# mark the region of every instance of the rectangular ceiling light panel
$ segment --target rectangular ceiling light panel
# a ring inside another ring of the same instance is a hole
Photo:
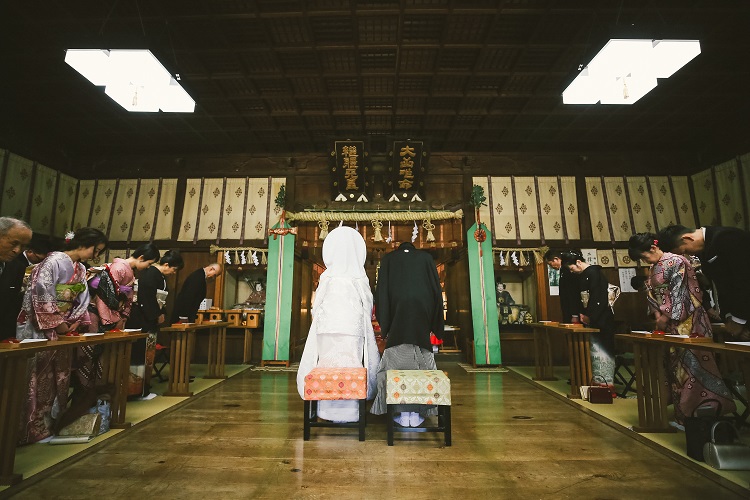
[[[165,112],[194,112],[195,102],[154,56],[149,50],[111,50],[67,49],[64,61],[95,85],[105,87],[105,93],[124,108],[132,112],[158,112],[160,109]]]
[[[657,78],[668,78],[700,53],[700,44],[698,40],[611,39],[579,74],[562,94],[564,104],[633,104],[657,86]]]

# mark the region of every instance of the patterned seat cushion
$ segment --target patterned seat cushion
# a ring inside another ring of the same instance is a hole
[[[450,380],[443,371],[437,370],[387,370],[387,404],[415,404],[438,405],[451,405]]]
[[[314,368],[305,378],[304,400],[351,400],[366,399],[367,391],[367,368]]]

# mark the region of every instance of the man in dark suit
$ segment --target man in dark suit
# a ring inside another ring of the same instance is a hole
[[[23,298],[22,287],[25,272],[28,266],[35,265],[42,261],[51,250],[50,238],[34,234],[27,249],[6,264],[4,272],[0,276],[0,315],[0,338],[15,337],[17,317],[22,307]]]
[[[444,326],[442,292],[434,260],[429,253],[417,250],[411,242],[403,242],[396,250],[385,255],[381,260],[376,293],[376,315],[383,335],[387,340],[386,348],[404,344],[412,344],[431,351],[430,332],[434,333],[438,339],[442,338]]]
[[[188,322],[195,322],[201,302],[206,298],[207,286],[207,281],[213,279],[221,270],[221,265],[217,263],[213,263],[190,274],[184,282],[180,291],[177,296],[172,316],[172,323],[177,323],[180,317],[186,317]]]
[[[544,258],[548,265],[554,269],[559,270],[560,274],[559,281],[559,295],[562,313],[562,322],[567,323],[571,323],[574,315],[578,316],[584,308],[582,304],[581,299],[578,275],[571,273],[567,266],[562,266],[563,251],[557,250],[550,250],[545,253]]]
[[[750,232],[730,227],[709,226],[693,229],[680,225],[672,225],[662,230],[658,235],[659,247],[672,253],[696,255],[700,260],[702,272],[712,281],[717,294],[716,301],[727,330],[732,336],[750,341],[750,268],[746,261],[750,246]]]

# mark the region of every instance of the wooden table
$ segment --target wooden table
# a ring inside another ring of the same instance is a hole
[[[0,485],[10,485],[22,481],[22,475],[13,473],[21,410],[29,386],[26,376],[27,360],[39,352],[57,349],[72,349],[86,345],[104,344],[104,352],[101,359],[103,370],[102,380],[112,384],[114,388],[111,401],[111,428],[124,428],[130,425],[126,420],[126,403],[127,399],[131,348],[134,341],[145,338],[146,334],[130,334],[128,335],[106,335],[86,338],[81,341],[52,341],[41,344],[33,343],[10,349],[0,349]]]
[[[598,329],[583,327],[572,328],[562,327],[558,324],[532,323],[535,347],[535,367],[536,371],[534,380],[557,380],[553,373],[553,361],[550,338],[551,335],[565,335],[569,356],[570,378],[570,399],[580,399],[580,386],[585,385],[590,385],[593,376],[592,371],[590,340],[590,333],[599,333]]]
[[[189,389],[189,376],[192,353],[190,348],[191,344],[191,339],[196,333],[205,331],[209,332],[208,367],[208,374],[203,378],[216,379],[222,379],[227,378],[225,373],[226,335],[226,327],[230,324],[227,322],[209,322],[200,324],[196,323],[176,324],[171,327],[161,328],[160,332],[170,335],[170,365],[168,385],[168,390],[163,396],[174,396],[187,397],[193,394]]]
[[[635,431],[643,433],[650,432],[675,432],[674,428],[670,426],[667,411],[669,396],[669,385],[665,365],[665,358],[670,347],[677,347],[700,350],[709,351],[739,358],[742,371],[746,381],[750,382],[750,347],[728,344],[716,343],[710,338],[704,341],[696,341],[652,335],[636,334],[617,334],[620,339],[632,341],[635,360],[635,367],[639,420],[639,425],[634,427]]]

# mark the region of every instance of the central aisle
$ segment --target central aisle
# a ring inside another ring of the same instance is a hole
[[[442,434],[402,434],[393,447],[386,446],[384,417],[368,416],[367,442],[359,442],[355,431],[343,429],[314,428],[310,442],[302,441],[302,403],[295,389],[295,373],[247,371],[196,397],[176,411],[159,416],[111,440],[87,457],[59,469],[17,493],[16,498],[234,498],[439,499],[522,498],[741,498],[726,489],[508,373],[467,373],[454,362],[438,362],[438,367],[448,371],[452,381],[453,409],[453,447],[442,447]]]

